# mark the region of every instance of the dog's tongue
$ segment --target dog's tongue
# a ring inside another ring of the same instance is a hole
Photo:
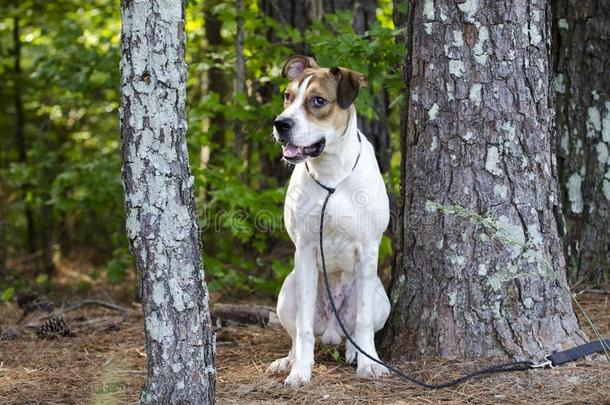
[[[302,154],[302,147],[300,147],[290,144],[288,144],[283,146],[283,154],[285,157],[292,158]]]

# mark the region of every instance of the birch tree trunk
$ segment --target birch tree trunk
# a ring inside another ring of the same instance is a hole
[[[140,404],[213,404],[215,372],[213,364],[214,338],[210,328],[209,299],[204,279],[199,232],[193,195],[193,178],[189,168],[185,137],[187,125],[185,107],[187,71],[185,61],[184,2],[165,0],[139,1],[124,0],[120,3],[123,21],[121,51],[121,127],[127,234],[140,276],[140,289],[145,320],[146,344],[148,359],[148,379],[141,395]]]
[[[561,217],[554,160],[553,109],[549,60],[549,4],[541,0],[523,0],[515,2],[469,0],[459,3],[452,0],[409,1],[407,60],[405,83],[409,85],[407,119],[402,138],[402,194],[399,249],[391,289],[393,309],[381,339],[387,356],[412,358],[424,355],[457,356],[498,356],[518,359],[539,358],[553,350],[583,342],[565,285],[565,263],[557,225]],[[494,217],[494,224],[477,225],[475,214]]]
[[[610,98],[610,3],[606,0],[559,0],[554,2],[554,58],[559,167],[561,189],[564,213],[566,220],[566,251],[572,280],[583,279],[599,283],[604,275],[610,276]]]

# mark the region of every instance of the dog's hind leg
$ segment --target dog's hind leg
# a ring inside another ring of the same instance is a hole
[[[292,340],[292,347],[287,357],[280,358],[272,362],[266,371],[272,373],[280,373],[289,369],[292,365],[294,361],[294,348],[296,333],[296,325],[295,321],[297,312],[295,275],[293,270],[285,279],[278,297],[277,310],[277,314],[281,324],[286,329]]]
[[[374,324],[374,331],[377,332],[383,328],[389,316],[391,307],[389,299],[381,280],[378,276],[377,279],[374,300],[374,314],[373,318]]]

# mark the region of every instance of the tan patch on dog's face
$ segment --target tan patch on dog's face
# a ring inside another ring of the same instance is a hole
[[[306,88],[304,97],[302,100],[302,105],[293,107],[303,109],[308,120],[318,125],[332,128],[337,131],[342,130],[347,124],[349,117],[349,109],[342,109],[337,102],[337,97],[338,81],[334,75],[330,73],[330,70],[325,68],[320,68],[316,69],[306,69],[288,85],[284,93],[284,109],[288,108],[296,100],[301,98],[297,96],[302,83],[307,77],[311,76]],[[324,100],[321,106],[321,100]]]
[[[345,134],[354,110],[353,103],[358,95],[359,89],[366,85],[366,79],[361,73],[342,67],[320,68],[313,58],[301,55],[295,55],[286,61],[282,69],[282,76],[290,80],[284,95],[284,109],[281,114],[276,117],[273,132],[275,138],[280,142],[279,124],[282,129],[281,139],[289,155],[297,155],[298,148],[331,146]]]

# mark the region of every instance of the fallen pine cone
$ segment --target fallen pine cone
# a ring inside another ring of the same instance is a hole
[[[39,338],[44,339],[51,339],[55,338],[59,336],[70,336],[70,329],[62,315],[54,315],[46,319],[38,325],[32,327]]]
[[[23,313],[22,317],[24,317],[30,313],[38,310],[46,312],[52,312],[54,309],[54,304],[48,297],[44,295],[40,295],[34,292],[23,292],[17,297],[17,301],[18,307],[22,309]]]
[[[19,338],[21,334],[17,328],[13,326],[8,326],[8,327],[1,329],[0,336],[0,341],[13,340]]]

